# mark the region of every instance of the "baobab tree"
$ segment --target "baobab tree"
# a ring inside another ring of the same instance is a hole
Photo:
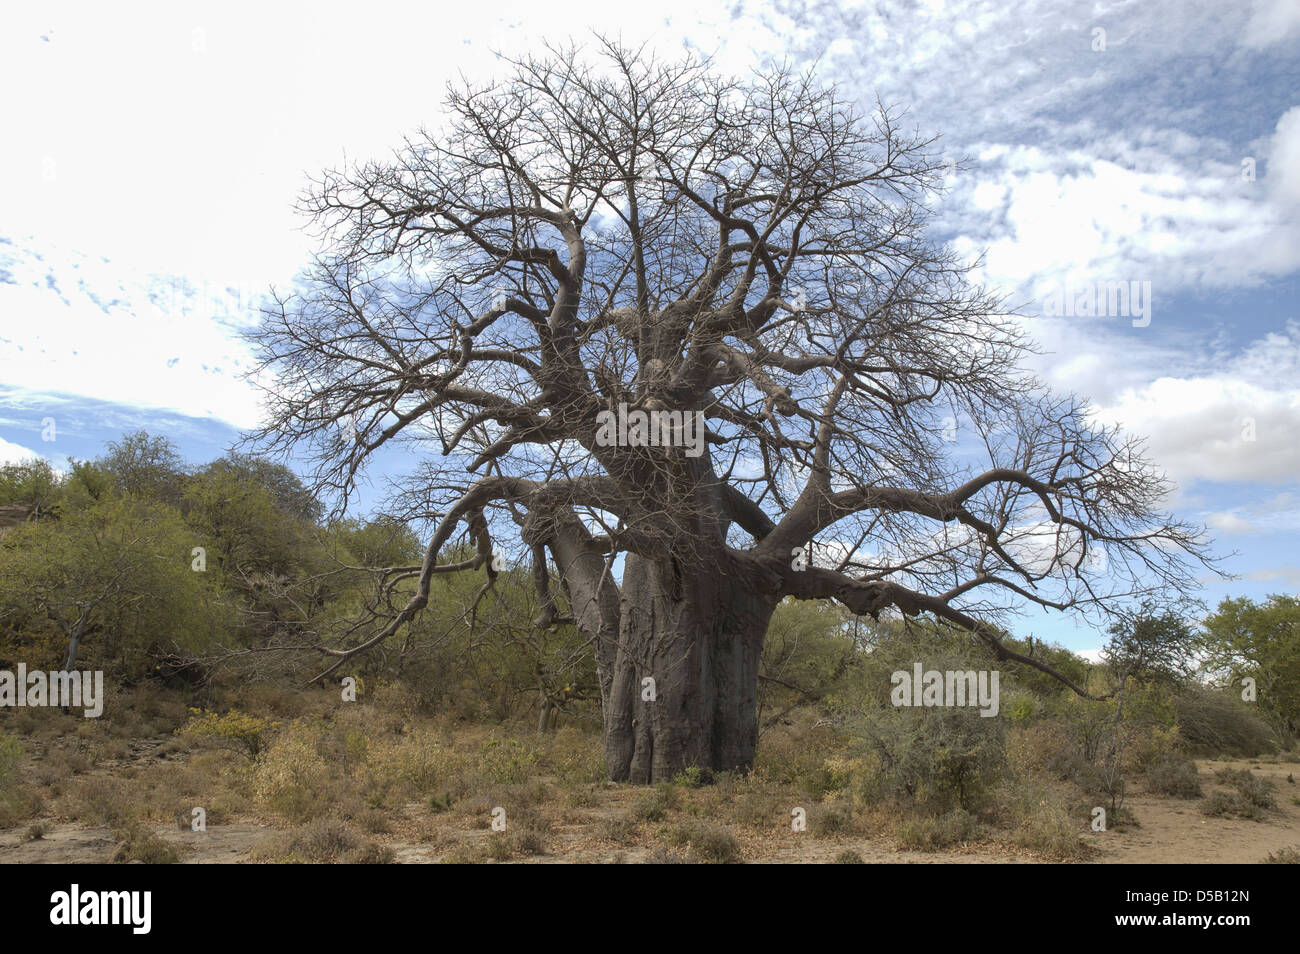
[[[382,599],[337,642],[321,645],[333,668],[389,638],[424,608],[435,573],[483,571],[488,585],[512,553],[528,561],[544,608],[536,626],[570,620],[593,646],[598,674],[610,778],[652,782],[688,767],[744,771],[756,752],[756,677],[765,630],[778,601],[835,599],[857,614],[928,614],[966,628],[1000,654],[1057,674],[1046,663],[1003,646],[993,621],[1024,604],[1088,613],[1116,596],[1178,587],[1204,552],[1196,531],[1158,510],[1167,486],[1132,439],[1090,424],[1083,402],[1048,394],[1021,366],[1030,346],[997,297],[974,283],[966,266],[930,235],[928,202],[943,185],[935,141],[904,131],[893,109],[861,110],[809,76],[778,68],[741,81],[718,75],[706,60],[665,61],[602,39],[593,54],[569,47],[509,61],[503,83],[452,87],[439,128],[409,138],[392,156],[325,173],[304,192],[303,207],[321,234],[321,253],[293,294],[278,296],[257,334],[270,385],[263,446],[309,453],[318,487],[344,503],[375,452],[402,443],[419,461],[402,512],[433,521],[421,566],[376,568]],[[453,549],[465,533],[474,557]]]

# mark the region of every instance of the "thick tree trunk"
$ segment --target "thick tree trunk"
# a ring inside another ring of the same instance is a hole
[[[571,511],[540,514],[525,529],[526,543],[546,542],[557,565],[577,628],[594,643],[602,707],[606,767],[610,780],[643,784],[670,779],[691,766],[715,773],[751,769],[757,742],[757,685],[761,649],[780,590],[772,573],[738,557],[724,544],[732,515],[706,460],[689,477],[694,498],[676,508],[690,527],[679,535],[678,557],[650,557],[626,550],[620,580],[599,544]]]
[[[659,563],[629,553],[624,568],[617,649],[605,711],[605,757],[611,780],[646,783],[669,779],[691,765],[712,772],[748,770],[752,766],[757,740],[757,677],[762,644],[774,606],[772,597],[764,595],[723,552],[706,566],[696,561],[684,567],[673,561]]]

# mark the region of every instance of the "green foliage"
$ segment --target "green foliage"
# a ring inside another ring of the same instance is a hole
[[[60,481],[50,462],[42,458],[0,465],[0,506],[15,504],[40,507],[45,510],[51,509],[61,498]]]
[[[1032,692],[1020,691],[1010,691],[1002,694],[1002,699],[1000,709],[1002,715],[1013,725],[1030,721],[1041,712],[1042,706],[1037,697]]]
[[[409,565],[420,562],[422,555],[422,547],[417,536],[408,525],[388,518],[379,518],[371,521],[345,520],[330,525],[330,538],[340,549],[340,556],[355,565],[378,567]]]
[[[78,656],[127,680],[152,669],[151,660],[161,652],[207,648],[219,641],[229,610],[204,575],[190,571],[193,536],[174,509],[142,500],[109,498],[55,521],[41,521],[16,528],[0,542],[0,624],[12,645],[39,638],[43,626],[53,621],[70,644],[78,642]]]
[[[1204,622],[1203,649],[1207,657],[1206,668],[1226,684],[1230,691],[1240,694],[1242,677],[1251,677],[1256,680],[1259,709],[1291,735],[1300,734],[1300,598],[1273,594],[1262,604],[1246,598],[1225,599]]]
[[[248,586],[247,575],[256,573],[289,574],[303,564],[311,541],[311,526],[301,519],[281,509],[270,489],[258,483],[248,471],[223,460],[208,465],[187,481],[181,498],[188,523],[200,534],[200,542],[210,547],[210,566],[234,586]]]
[[[106,474],[119,494],[139,499],[176,505],[179,501],[184,484],[184,464],[173,443],[165,437],[151,437],[144,429],[124,436],[118,441],[109,443],[107,453],[97,462],[102,472]]]
[[[478,571],[436,576],[430,589],[429,604],[408,630],[410,643],[401,668],[401,680],[416,692],[423,706],[473,720],[505,722],[536,712],[543,700],[568,718],[569,725],[581,722],[593,727],[598,722],[598,690],[593,651],[585,638],[568,622],[542,628],[535,623],[543,610],[530,574],[519,570],[501,571],[491,589],[483,593],[484,575]],[[468,559],[473,552],[453,549],[444,554],[447,563]],[[560,614],[568,614],[560,592]]]
[[[1179,682],[1191,674],[1198,639],[1187,620],[1176,609],[1158,608],[1148,603],[1109,629],[1110,640],[1102,651],[1103,659],[1118,676],[1121,681],[1131,675],[1148,681]]]
[[[932,813],[943,813],[959,807],[966,809],[978,807],[1007,769],[1003,722],[995,718],[982,718],[973,710],[941,707],[917,709],[882,707],[873,711],[853,728],[878,759],[879,773],[859,779],[860,791],[867,800],[883,798],[914,804]]]
[[[224,714],[191,707],[192,718],[175,733],[191,741],[211,742],[240,752],[254,761],[264,751],[270,734],[282,724],[233,709]]]
[[[692,765],[685,768],[676,774],[673,780],[673,784],[686,788],[700,788],[705,782],[705,773],[700,767]]]
[[[499,784],[517,784],[527,781],[534,773],[538,760],[536,754],[528,749],[520,741],[513,739],[489,738],[482,743],[480,770],[487,781]]]
[[[81,461],[70,459],[71,471],[64,489],[73,497],[80,497],[87,501],[99,501],[111,492],[113,485],[113,477],[101,466],[93,462]]]
[[[956,707],[894,707],[889,699],[893,671],[911,671],[915,662],[922,662],[925,670],[971,670],[996,669],[986,653],[967,636],[955,639],[951,630],[919,624],[885,633],[863,664],[864,676],[859,689],[837,693],[836,703],[847,730],[870,760],[869,766],[854,770],[853,786],[858,797],[866,801],[886,799],[915,804],[934,816],[959,808],[970,809],[978,806],[1007,769],[1004,719],[982,717],[977,709]]]
[[[1176,721],[1181,735],[1192,753],[1202,755],[1228,755],[1251,757],[1277,750],[1278,744],[1274,731],[1262,717],[1260,708],[1241,701],[1237,693],[1193,685],[1180,693],[1175,700]]]
[[[1008,648],[1041,661],[1078,685],[1087,686],[1093,664],[1064,647],[1034,639],[1019,639],[1003,632],[999,637]],[[1034,699],[1048,700],[1074,693],[1058,680],[1036,668],[1013,660],[1000,660],[997,667],[1003,674],[1003,683],[1031,693]]]
[[[830,601],[796,601],[790,598],[778,604],[772,616],[763,646],[758,693],[760,719],[772,709],[782,711],[833,692],[856,674],[861,658],[853,632],[867,627],[871,621],[855,620],[845,609]]]
[[[231,453],[221,460],[215,461],[206,468],[207,474],[224,473],[263,489],[268,493],[277,509],[295,520],[312,525],[320,521],[324,508],[313,494],[289,468],[280,463],[249,454]]]

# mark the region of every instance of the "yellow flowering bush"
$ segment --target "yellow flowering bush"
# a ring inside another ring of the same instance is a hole
[[[186,725],[177,730],[176,734],[195,742],[209,742],[241,752],[255,761],[265,749],[270,734],[281,726],[281,722],[275,722],[234,709],[224,714],[190,707],[191,718]]]

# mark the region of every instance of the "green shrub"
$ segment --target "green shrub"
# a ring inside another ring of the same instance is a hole
[[[1179,695],[1175,701],[1176,721],[1182,737],[1193,754],[1200,756],[1231,755],[1249,757],[1276,750],[1278,746],[1275,733],[1265,720],[1247,704],[1228,693],[1196,686]]]
[[[891,706],[874,709],[854,729],[878,758],[878,771],[858,778],[859,795],[869,802],[881,797],[911,804],[931,815],[943,815],[957,808],[969,810],[980,806],[993,785],[1003,777],[1007,768],[1003,720],[983,717],[969,708],[897,708]]]
[[[188,723],[175,733],[191,741],[205,741],[240,752],[252,760],[256,760],[265,749],[270,734],[282,724],[233,709],[223,715],[214,712],[196,708],[190,708],[192,716]]]
[[[528,780],[535,772],[538,760],[536,755],[517,740],[489,738],[481,745],[480,770],[487,782],[498,784],[517,784]]]
[[[1005,693],[1001,703],[1001,712],[1006,719],[1013,724],[1018,724],[1028,722],[1038,716],[1042,707],[1038,699],[1033,693],[1021,690]]]
[[[706,780],[704,771],[700,767],[692,765],[685,768],[676,774],[672,783],[680,787],[696,789],[705,784]]]
[[[1189,759],[1167,756],[1152,763],[1148,768],[1146,774],[1147,787],[1152,793],[1187,799],[1198,798],[1203,794],[1196,765]]]

